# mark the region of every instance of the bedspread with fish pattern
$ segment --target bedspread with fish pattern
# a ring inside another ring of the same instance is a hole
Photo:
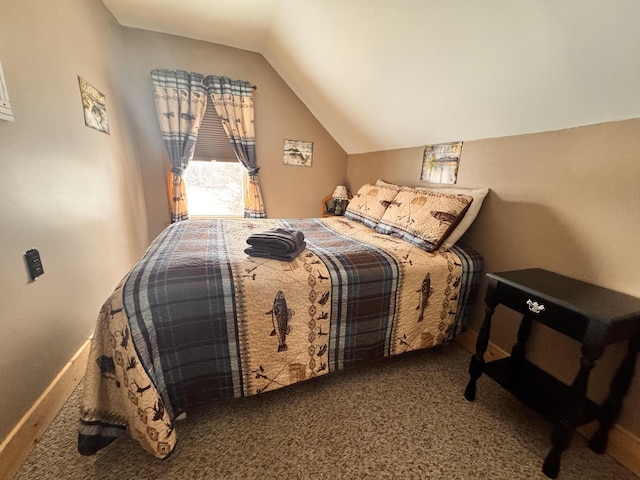
[[[83,454],[94,454],[127,430],[148,451],[161,458],[169,454],[175,445],[174,419],[197,404],[257,394],[370,361],[451,341],[469,319],[482,267],[482,259],[472,250],[459,247],[429,253],[392,235],[379,234],[360,223],[341,217],[318,219],[288,220],[191,220],[172,224],[157,238],[103,306],[95,330],[84,384],[78,449]],[[308,247],[293,262],[287,262],[248,256],[245,252],[247,236],[276,227],[302,230]]]

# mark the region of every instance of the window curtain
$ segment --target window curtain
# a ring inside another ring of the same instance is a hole
[[[244,218],[267,218],[258,178],[259,167],[257,165],[255,143],[253,88],[249,82],[237,80],[231,80],[230,78],[210,75],[204,78],[204,84],[218,115],[221,119],[224,129],[239,160],[246,169],[247,180],[245,184],[244,199]]]
[[[193,156],[199,128],[206,108],[207,99],[203,81],[203,75],[197,73],[182,71],[172,71],[164,69],[156,69],[151,72],[153,89],[158,120],[163,141],[166,147],[171,165],[172,183],[170,194],[171,214],[171,223],[189,219],[183,176]]]

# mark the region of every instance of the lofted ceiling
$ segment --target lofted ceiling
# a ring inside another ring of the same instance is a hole
[[[261,53],[348,154],[561,129],[640,116],[640,2],[636,0],[162,0],[102,0],[122,26],[169,33]]]

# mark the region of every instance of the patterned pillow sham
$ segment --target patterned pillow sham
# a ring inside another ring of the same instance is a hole
[[[474,221],[478,214],[485,198],[489,192],[489,188],[472,189],[449,187],[439,187],[435,188],[423,187],[415,187],[419,190],[451,194],[466,195],[473,197],[473,201],[466,213],[462,219],[444,241],[442,247],[449,249],[462,237]]]
[[[478,214],[485,198],[488,194],[490,188],[471,188],[449,187],[444,187],[413,187],[417,190],[430,191],[453,194],[468,195],[472,197],[473,201],[463,218],[447,237],[441,246],[449,250],[465,233],[474,221]],[[384,181],[378,178],[376,185],[381,185],[401,187]]]
[[[344,215],[352,220],[358,221],[371,228],[375,228],[379,221],[383,216],[388,206],[400,190],[400,188],[393,186],[377,186],[369,184],[364,184],[358,191],[350,201]]]
[[[402,188],[390,204],[376,227],[377,232],[387,234],[394,234],[412,243],[429,252],[438,249],[464,216],[473,200],[472,196],[439,193],[428,191],[421,191],[410,188]]]

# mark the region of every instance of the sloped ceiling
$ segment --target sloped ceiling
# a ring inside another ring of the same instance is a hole
[[[121,25],[199,39],[261,53],[337,141],[350,154],[560,129],[640,116],[640,0],[268,0],[102,0]]]

